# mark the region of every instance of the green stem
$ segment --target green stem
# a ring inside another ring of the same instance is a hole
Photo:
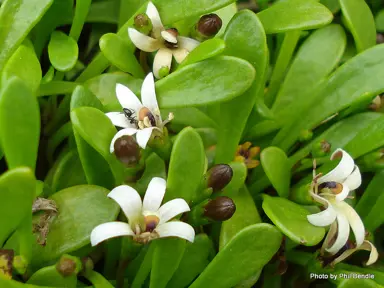
[[[76,5],[75,12],[71,28],[69,35],[71,37],[77,42],[81,34],[82,29],[89,11],[89,10],[92,0],[76,0]]]
[[[105,279],[102,275],[92,270],[86,273],[85,273],[84,277],[89,281],[90,281],[95,288],[114,288],[109,281]]]
[[[50,163],[54,162],[53,161],[53,156],[56,149],[59,146],[73,131],[71,122],[68,122],[65,124],[56,131],[49,140],[48,142],[47,149],[47,158]]]
[[[270,81],[269,87],[265,96],[265,102],[267,106],[271,107],[275,100],[278,91],[285,75],[287,68],[290,63],[292,57],[300,36],[301,30],[293,30],[295,31],[290,31],[286,33],[281,47],[279,53]]]

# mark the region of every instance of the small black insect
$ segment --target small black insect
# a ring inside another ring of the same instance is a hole
[[[136,124],[136,126],[138,122],[135,115],[134,116],[135,112],[133,109],[126,108],[123,108],[123,112],[125,116],[130,122],[132,124]]]

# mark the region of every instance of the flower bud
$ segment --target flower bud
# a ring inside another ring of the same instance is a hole
[[[69,255],[63,255],[57,263],[56,265],[56,269],[63,277],[67,277],[72,275],[76,275],[80,272],[82,268],[82,264],[79,258]]]
[[[325,140],[321,140],[321,141],[314,144],[311,151],[312,157],[323,157],[329,154],[331,150],[331,144]]]
[[[206,178],[207,180],[207,186],[208,188],[212,188],[213,192],[217,192],[220,191],[229,184],[233,176],[233,171],[231,167],[229,165],[225,164],[218,164],[214,166],[207,172]]]
[[[299,139],[301,142],[305,142],[311,140],[313,136],[313,132],[310,130],[303,130],[300,133],[300,135]]]
[[[140,32],[147,35],[152,29],[153,28],[151,20],[146,14],[142,13],[135,16],[134,21],[134,27]]]
[[[224,196],[221,196],[209,201],[204,207],[204,216],[212,220],[217,221],[224,221],[229,219],[232,217],[236,210],[236,206],[232,199],[228,197]]]
[[[138,163],[140,159],[140,149],[137,143],[133,137],[128,135],[124,135],[116,140],[114,144],[114,152],[117,158],[123,163],[128,166],[133,165]]]
[[[213,37],[218,33],[222,26],[222,21],[220,17],[216,14],[211,13],[213,14],[208,14],[201,17],[196,26],[197,35],[201,37],[198,38],[204,39],[208,39]]]

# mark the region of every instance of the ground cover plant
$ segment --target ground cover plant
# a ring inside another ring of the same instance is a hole
[[[383,239],[384,200],[384,80],[384,4],[383,0],[282,0],[278,1],[190,0],[0,0],[0,288],[73,287],[227,288],[234,287],[384,287]]]

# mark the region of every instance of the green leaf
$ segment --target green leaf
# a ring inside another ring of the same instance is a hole
[[[79,85],[78,85],[73,92],[71,98],[70,109],[72,110],[78,107],[85,107],[83,106],[89,107],[93,107],[99,110],[103,111],[103,106],[99,99],[88,89],[83,86]]]
[[[35,193],[36,186],[34,176],[31,170],[27,168],[23,168],[19,167],[8,171],[1,175],[0,180],[0,193],[2,200],[0,206],[0,217],[1,221],[0,238],[0,248],[4,242],[10,235],[21,223],[26,216],[31,213],[32,203]]]
[[[367,49],[376,45],[376,31],[374,18],[366,1],[362,0],[356,0],[352,1],[348,0],[339,0],[339,1],[344,19],[345,19],[346,25],[351,32],[354,38],[356,46],[358,52],[361,52]]]
[[[355,208],[356,212],[360,215],[366,227],[369,231],[373,231],[382,225],[384,221],[382,210],[384,203],[384,171],[379,171],[381,172],[376,173],[374,177],[371,181],[358,202]]]
[[[208,116],[203,112],[197,108],[193,107],[186,107],[188,108],[168,109],[162,109],[161,112],[163,119],[167,118],[170,112],[174,114],[174,118],[171,123],[174,124],[179,124],[185,126],[190,126],[194,128],[203,128],[207,127],[216,128],[217,124]]]
[[[152,266],[150,280],[150,288],[162,288],[167,286],[167,284],[177,269],[181,260],[183,256],[186,245],[186,240],[177,238],[168,238],[166,239],[160,239],[154,242],[155,249],[152,261]]]
[[[110,144],[112,139],[116,133],[116,129],[112,124],[107,116],[99,110],[92,107],[79,107],[71,111],[71,119],[73,126],[80,157],[85,172],[87,177],[88,183],[100,185],[109,188],[113,188],[116,183],[121,183],[122,181],[123,166],[109,151]]]
[[[188,286],[205,268],[209,264],[208,257],[210,252],[212,248],[212,242],[209,237],[205,233],[196,235],[193,243],[187,243],[183,256],[177,269],[172,278],[167,285],[167,287],[172,288],[188,287]]]
[[[41,18],[53,2],[53,0],[7,0],[1,5],[0,12],[0,27],[2,27],[0,34],[0,72],[1,72],[5,64],[34,26]]]
[[[180,132],[174,142],[170,160],[167,182],[167,190],[164,201],[166,202],[172,199],[178,198],[182,198],[189,202],[195,197],[201,178],[204,174],[205,158],[205,154],[202,141],[198,133],[192,127],[187,127]]]
[[[177,69],[179,69],[185,66],[205,60],[219,55],[224,51],[225,47],[225,43],[226,42],[221,39],[217,38],[212,38],[214,39],[209,39],[203,42],[199,45],[193,50],[192,50],[184,60],[178,67]]]
[[[131,48],[119,36],[113,33],[108,33],[103,35],[100,39],[99,45],[101,50],[106,58],[114,65],[118,68],[123,71],[131,74],[137,78],[144,78],[144,73],[135,55],[131,53],[127,52]]]
[[[49,58],[51,63],[54,68],[60,71],[65,72],[69,71],[75,66],[78,59],[78,53],[79,53],[77,44],[74,39],[59,31],[56,31],[52,33],[50,41],[48,45],[48,52]]]
[[[261,163],[264,170],[268,178],[277,192],[280,197],[286,198],[289,196],[290,182],[290,173],[291,167],[287,157],[285,153],[280,149],[276,147],[268,147],[261,152],[260,157]]]
[[[264,200],[262,206],[264,211],[272,222],[278,227],[280,231],[293,241],[302,245],[309,246],[313,246],[319,243],[324,238],[325,232],[325,228],[314,226],[308,222],[307,217],[310,213],[308,210],[297,204],[286,199],[278,197],[273,197],[263,194]]]
[[[75,288],[77,285],[77,279],[76,275],[69,276],[65,277],[60,274],[56,269],[56,265],[52,265],[52,266],[45,267],[41,269],[36,272],[30,277],[26,283],[40,286],[49,285],[57,287]]]
[[[277,145],[286,151],[296,140],[303,130],[310,130],[317,125],[335,113],[363,99],[372,98],[384,91],[384,83],[380,80],[384,75],[384,71],[383,67],[384,61],[384,45],[379,45],[357,55],[335,71],[324,83],[316,94],[309,103],[304,103],[303,106],[297,109],[295,119],[288,124],[280,131],[273,141],[273,145]],[[375,77],[370,76],[375,74]]]
[[[80,1],[76,2],[75,11],[75,12],[71,28],[69,35],[72,38],[77,42],[80,36],[82,30],[92,2],[92,0],[82,0],[84,1]]]
[[[106,112],[115,111],[119,111],[122,109],[120,104],[116,98],[115,89],[117,83],[123,84],[129,88],[137,95],[139,94],[143,80],[137,79],[127,74],[123,73],[106,73],[90,79],[84,83],[84,86],[90,90],[100,101],[104,106]]]
[[[356,279],[350,278],[352,279],[346,279],[341,282],[337,287],[340,288],[377,288],[378,286],[376,282],[370,279]]]
[[[134,184],[135,189],[139,192],[140,195],[144,195],[149,184],[153,177],[159,177],[165,179],[166,177],[166,169],[165,164],[163,159],[159,157],[156,153],[151,153],[145,161],[145,169],[140,179],[137,180]]]
[[[24,83],[21,79],[14,77],[5,83],[0,93],[0,136],[1,144],[9,169],[20,166],[28,166],[34,170],[36,164],[38,149],[40,134],[40,115],[39,106],[36,98],[31,91]]]
[[[52,286],[40,286],[25,284],[21,282],[18,282],[14,280],[8,280],[4,278],[0,277],[0,285],[1,287],[14,288],[56,288]]]
[[[98,288],[113,288],[112,284],[99,273],[95,271],[92,270],[85,273],[84,277],[90,282],[92,283],[93,287]]]
[[[320,0],[320,3],[327,7],[333,14],[336,14],[341,9],[339,1],[331,0]]]
[[[377,32],[384,32],[384,9],[381,10],[376,14],[375,19],[375,24]]]
[[[237,4],[235,1],[234,3],[215,11],[213,12],[216,14],[221,18],[222,22],[222,26],[218,33],[215,36],[215,38],[222,38],[223,35],[229,23],[233,17],[238,11]]]
[[[326,7],[314,0],[290,0],[288,1],[280,1],[276,3],[269,8],[264,10],[257,15],[262,23],[267,34],[280,33],[292,30],[305,30],[318,28],[330,23],[333,18],[332,14]]]
[[[9,79],[13,76],[19,77],[28,87],[34,94],[40,86],[40,82],[42,78],[42,73],[39,60],[37,58],[32,46],[29,45],[29,41],[19,46],[19,47],[6,64],[3,71],[3,83]]]
[[[210,287],[221,288],[232,287],[241,281],[251,277],[254,273],[262,268],[273,256],[278,250],[280,246],[282,238],[281,234],[276,228],[271,225],[262,223],[249,226],[240,231],[215,257],[208,266],[192,284],[190,288]]]
[[[74,89],[80,84],[75,82],[61,81],[52,81],[50,82],[41,84],[37,93],[37,96],[41,97],[44,96],[56,95],[72,93]]]
[[[73,252],[89,244],[90,242],[90,234],[93,228],[102,223],[115,220],[119,211],[119,206],[113,201],[106,197],[109,191],[102,187],[91,185],[80,185],[67,188],[53,195],[50,199],[54,200],[58,208],[59,213],[50,225],[50,231],[47,237],[46,246],[41,246],[35,242],[33,245],[33,254],[31,266],[36,267],[40,267],[46,263],[55,260],[63,254]],[[38,219],[39,215],[35,215],[33,219]]]
[[[155,249],[155,246],[152,241],[149,247],[140,266],[140,267],[136,273],[134,273],[134,279],[132,283],[132,288],[138,288],[142,287],[146,279],[150,272],[152,264],[152,261]]]
[[[249,90],[239,97],[220,105],[220,125],[218,142],[215,163],[227,163],[233,159],[235,153],[246,124],[248,118],[255,103],[257,107],[265,107],[263,91],[265,78],[264,73],[268,64],[268,50],[265,33],[262,25],[256,15],[252,11],[244,10],[236,14],[228,25],[224,35],[224,39],[227,47],[225,54],[242,58],[252,64],[257,72],[257,76]],[[235,111],[242,111],[234,117]]]
[[[156,82],[157,99],[161,108],[177,108],[182,107],[207,105],[232,99],[240,95],[248,89],[252,83],[255,75],[253,67],[247,62],[241,59],[227,56],[224,56],[189,65]]]

